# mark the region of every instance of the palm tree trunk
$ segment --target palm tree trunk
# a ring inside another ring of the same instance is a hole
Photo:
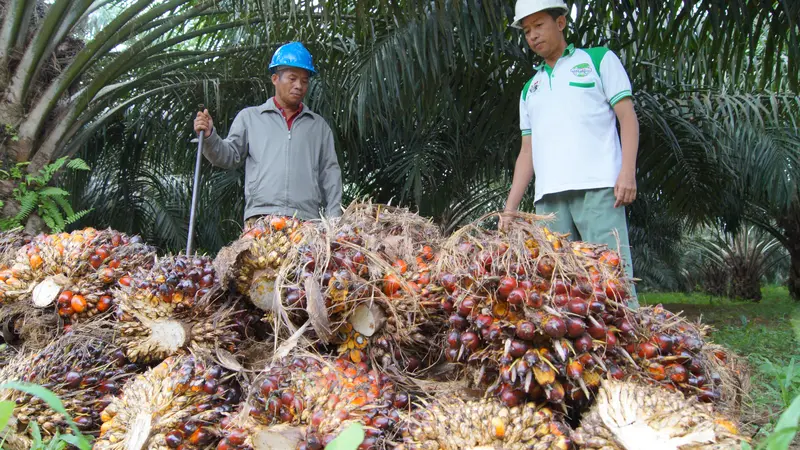
[[[784,235],[784,242],[789,254],[791,263],[788,276],[787,285],[789,292],[793,299],[800,300],[800,209],[795,205],[790,209],[786,215],[778,219],[778,225],[782,228]]]

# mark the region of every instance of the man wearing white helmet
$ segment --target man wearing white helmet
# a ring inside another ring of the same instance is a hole
[[[538,214],[556,214],[551,229],[588,242],[608,245],[621,252],[628,276],[633,276],[625,212],[625,207],[635,200],[636,194],[635,170],[639,136],[639,126],[631,95],[631,83],[617,55],[605,47],[580,49],[567,44],[564,35],[568,8],[563,0],[517,0],[513,27],[523,29],[528,46],[544,60],[535,70],[535,74],[525,85],[520,96],[520,126],[522,138],[521,150],[516,163],[512,185],[505,207],[506,212],[516,211],[535,172],[535,207]],[[634,291],[628,302],[633,307],[639,307]],[[508,227],[508,219],[501,216],[501,227]],[[616,125],[617,119],[621,126],[618,134]]]
[[[195,132],[204,132],[205,142],[203,153],[213,165],[228,169],[245,165],[245,204],[244,219],[248,223],[263,215],[291,216],[304,220],[318,219],[322,213],[329,217],[338,217],[342,215],[341,203],[342,189],[340,168],[335,150],[332,130],[323,118],[310,110],[302,101],[308,91],[309,79],[316,74],[310,53],[300,42],[291,42],[277,49],[269,66],[276,95],[262,105],[246,108],[237,114],[225,139],[218,135],[208,110],[198,113],[194,123]]]

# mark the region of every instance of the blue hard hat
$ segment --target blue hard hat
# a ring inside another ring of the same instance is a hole
[[[312,56],[310,52],[299,42],[293,42],[283,45],[277,49],[273,56],[269,66],[270,72],[274,74],[277,67],[283,66],[294,67],[308,70],[312,76],[317,73],[313,65]]]

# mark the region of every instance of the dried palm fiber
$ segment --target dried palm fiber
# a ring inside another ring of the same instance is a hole
[[[241,327],[246,311],[238,309],[226,293],[214,288],[218,283],[210,258],[203,256],[179,256],[159,258],[151,269],[141,269],[130,275],[129,281],[114,291],[117,306],[115,328],[117,332],[117,342],[125,351],[127,358],[137,362],[157,362],[173,354],[182,348],[197,347],[211,349],[219,348],[235,353],[237,344],[242,340]]]
[[[152,369],[128,381],[124,387],[121,395],[113,399],[103,411],[101,417],[103,421],[99,438],[94,445],[94,449],[155,449],[180,448],[189,449],[210,448],[219,440],[218,426],[224,415],[233,411],[241,396],[241,390],[233,374],[200,355],[183,353],[171,356]]]
[[[98,434],[101,422],[100,413],[114,395],[118,395],[125,380],[144,368],[128,361],[120,349],[111,344],[111,334],[109,330],[88,324],[57,339],[41,351],[28,353],[21,353],[0,371],[0,384],[10,381],[38,384],[54,392],[61,400],[66,410],[83,434]],[[0,391],[0,400],[11,400],[16,403],[13,419],[9,427],[6,444],[10,450],[28,448],[32,445],[29,424],[36,421],[45,441],[56,433],[71,433],[65,418],[53,410],[41,399],[19,391],[9,389]]]
[[[638,449],[659,450],[674,450],[727,449],[740,448],[745,438],[741,436],[735,423],[727,418],[714,412],[712,405],[700,403],[694,398],[687,399],[679,393],[671,392],[659,387],[644,385],[640,383],[604,380],[595,403],[583,417],[580,425],[572,435],[578,447],[612,450],[629,450]]]
[[[58,314],[63,317],[67,324],[91,318],[111,309],[110,289],[116,284],[125,282],[125,274],[133,268],[148,264],[152,260],[153,248],[143,243],[138,236],[130,236],[111,230],[98,230],[87,228],[76,232],[45,235],[40,235],[18,250],[11,268],[0,272],[0,303],[6,304],[21,300],[32,300],[34,306],[41,308],[49,307],[56,302]]]
[[[297,219],[281,216],[264,216],[254,220],[249,220],[247,226],[237,241],[220,250],[214,262],[214,266],[223,286],[247,296],[260,309],[271,311],[274,294],[274,281],[290,249],[299,242],[300,236],[298,229],[305,225]]]
[[[11,345],[4,343],[0,343],[0,371],[11,362],[18,354],[19,350]]]
[[[401,414],[401,420],[398,426],[402,435],[402,444],[395,448],[409,450],[455,450],[475,448],[530,449],[572,449],[569,428],[556,413],[546,406],[529,403],[508,407],[500,401],[492,398],[474,399],[465,399],[460,395],[446,394],[417,402],[413,411]]]
[[[282,424],[292,426],[285,429],[284,438],[290,441],[292,435],[300,437],[293,442],[294,447],[300,449],[318,449],[326,445],[350,423],[359,422],[364,425],[367,437],[360,448],[369,449],[380,447],[385,436],[399,420],[398,410],[407,407],[409,402],[407,394],[395,391],[393,384],[386,375],[374,370],[368,370],[365,363],[357,363],[341,358],[330,360],[310,355],[299,355],[280,359],[265,370],[251,385],[247,401],[238,415],[225,422],[225,438],[220,443],[220,448],[266,448],[258,445],[258,441],[274,442],[282,438],[273,426]]]
[[[695,396],[703,402],[712,402],[727,413],[735,416],[739,416],[743,397],[748,390],[749,376],[746,365],[741,358],[730,351],[710,342],[707,338],[709,327],[693,323],[665,309],[660,305],[638,309],[617,324],[629,342],[624,346],[641,369],[631,373],[633,377],[641,378],[646,382],[660,385],[670,390],[679,390],[685,394]]]
[[[4,342],[18,346],[23,346],[29,351],[41,350],[49,344],[60,335],[71,330],[72,325],[64,325],[62,318],[50,310],[32,308],[27,302],[15,302],[13,303],[0,305],[0,333]]]
[[[566,241],[564,236],[553,233],[546,226],[546,217],[518,214],[517,220],[506,232],[490,231],[473,224],[456,231],[443,245],[434,272],[436,282],[447,292],[440,306],[449,317],[450,328],[447,335],[445,356],[449,361],[464,364],[472,380],[511,406],[527,401],[537,402],[545,399],[560,409],[571,406],[578,410],[585,407],[605,374],[621,378],[632,359],[619,347],[620,337],[614,325],[629,312],[624,302],[627,288],[618,254],[604,246]]]
[[[280,289],[284,316],[294,325],[310,320],[317,338],[326,344],[336,345],[340,354],[356,362],[367,360],[393,370],[413,372],[423,370],[439,360],[441,345],[435,341],[446,325],[444,315],[439,312],[436,287],[432,285],[429,265],[434,262],[436,245],[440,237],[436,228],[427,220],[405,209],[376,205],[355,203],[350,206],[339,220],[301,228],[301,243],[290,251],[285,268],[278,276],[275,286]]]

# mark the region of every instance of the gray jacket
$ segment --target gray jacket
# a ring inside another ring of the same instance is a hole
[[[290,131],[282,114],[271,97],[267,102],[259,106],[246,108],[237,114],[226,139],[222,139],[214,129],[204,143],[203,155],[214,165],[228,170],[245,164],[245,205],[244,218],[265,214],[293,216],[303,220],[320,219],[322,206],[327,217],[337,217],[342,215],[341,203],[342,191],[340,169],[335,151],[332,131],[324,119],[304,106],[300,115],[295,118]]]

